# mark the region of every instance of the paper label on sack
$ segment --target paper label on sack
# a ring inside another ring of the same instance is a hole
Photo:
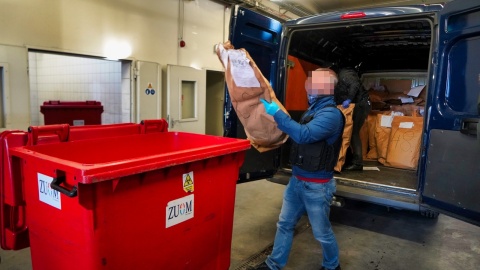
[[[56,208],[61,209],[61,196],[60,192],[51,188],[50,185],[53,179],[53,177],[51,177],[44,175],[40,173],[37,173],[38,184],[39,196],[39,200],[43,202]]]
[[[408,103],[412,103],[414,102],[413,98],[409,97],[407,98],[400,98],[400,99],[402,103],[403,104]]]
[[[407,94],[407,95],[415,97],[418,97],[421,92],[425,86],[426,85],[420,85],[422,86],[418,86],[410,89],[410,90]]]
[[[193,194],[168,202],[166,209],[166,228],[176,225],[190,219],[194,217],[194,195]]]
[[[393,119],[393,115],[382,115],[380,125],[383,127],[391,127],[391,124]]]
[[[182,177],[183,189],[186,192],[193,192],[194,190],[194,176],[193,171],[190,172],[185,174],[184,173]]]
[[[245,52],[237,50],[231,50],[228,52],[230,63],[230,72],[235,83],[239,87],[260,87],[260,84],[255,76],[253,68],[249,64],[250,60],[246,56]]]
[[[399,127],[400,128],[404,128],[409,129],[413,128],[414,124],[413,122],[400,122]]]

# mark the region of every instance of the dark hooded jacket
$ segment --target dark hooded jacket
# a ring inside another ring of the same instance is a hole
[[[338,76],[338,82],[335,88],[334,93],[335,100],[336,104],[342,104],[344,100],[350,99],[352,103],[359,103],[363,99],[368,97],[368,92],[365,90],[357,73],[354,69],[348,68],[344,68],[339,71]]]

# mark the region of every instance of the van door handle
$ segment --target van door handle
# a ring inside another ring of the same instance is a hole
[[[479,123],[479,119],[477,118],[466,118],[462,120],[462,123],[460,131],[463,134],[474,136],[478,136],[477,131]]]

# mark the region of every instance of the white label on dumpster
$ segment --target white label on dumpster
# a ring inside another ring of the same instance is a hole
[[[38,182],[39,196],[39,200],[43,202],[59,209],[61,209],[61,197],[59,191],[55,190],[50,187],[50,184],[54,178],[38,173]]]
[[[194,217],[194,195],[193,194],[168,202],[166,209],[166,228],[170,227],[185,221]]]
[[[85,121],[83,119],[81,120],[73,120],[73,125],[76,126],[83,126],[85,125]]]

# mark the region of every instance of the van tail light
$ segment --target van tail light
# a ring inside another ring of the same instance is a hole
[[[351,13],[346,13],[342,15],[341,14],[341,19],[353,19],[366,17],[366,14],[363,12],[353,12]]]

